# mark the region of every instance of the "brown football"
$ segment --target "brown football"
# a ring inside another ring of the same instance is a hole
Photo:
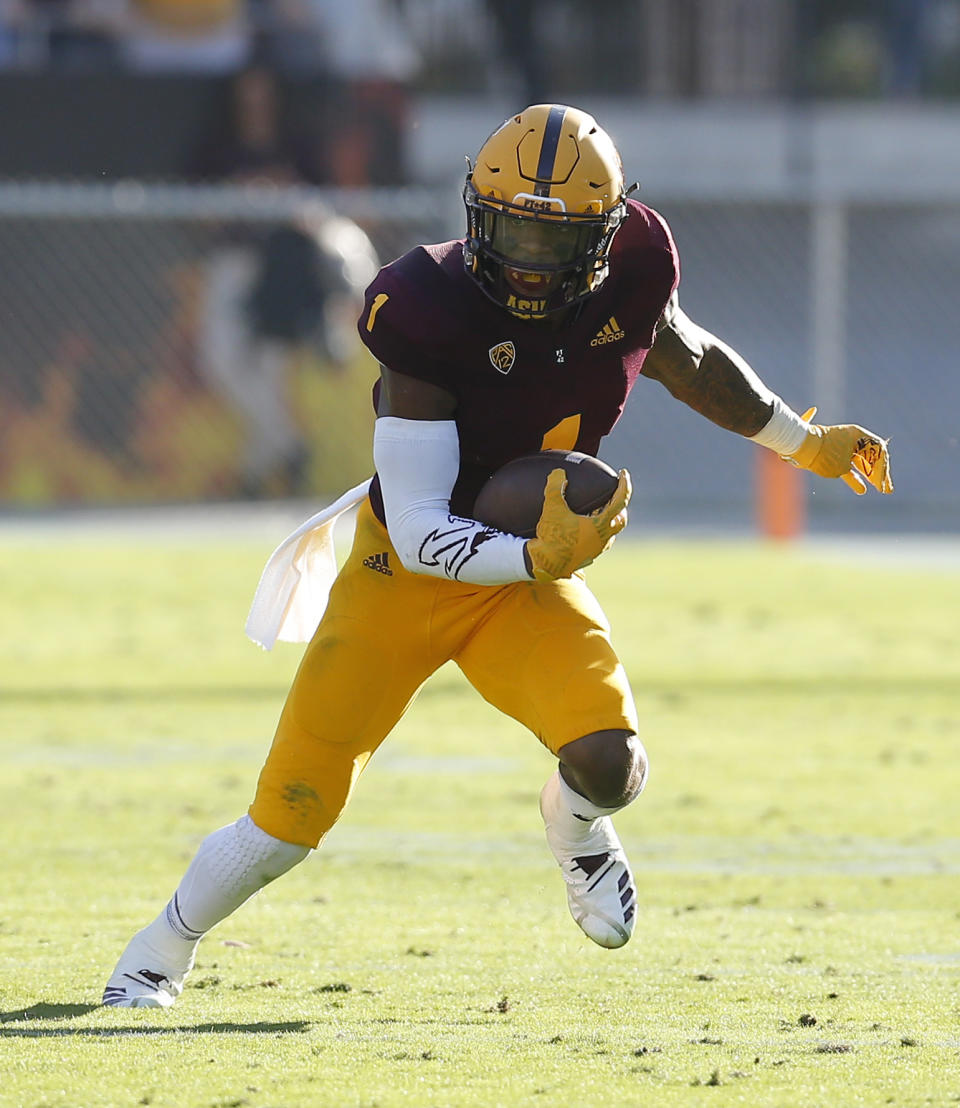
[[[475,519],[499,530],[527,538],[534,536],[543,506],[544,487],[549,473],[556,468],[564,469],[567,477],[566,500],[571,510],[579,514],[588,514],[604,506],[618,485],[618,474],[610,466],[593,456],[574,451],[548,450],[522,456],[504,465],[490,477],[476,498],[473,513]]]

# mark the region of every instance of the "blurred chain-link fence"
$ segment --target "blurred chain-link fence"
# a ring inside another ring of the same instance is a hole
[[[714,201],[646,198],[671,221],[682,264],[681,302],[690,316],[743,353],[765,381],[800,412],[816,404],[821,423],[857,422],[890,439],[896,492],[892,497],[867,496],[855,503],[846,485],[805,475],[810,526],[815,529],[870,528],[960,531],[960,426],[960,383],[954,363],[955,305],[960,292],[960,201],[865,201],[834,196],[817,200]],[[636,389],[626,414],[608,444],[610,461],[631,464],[641,500],[656,520],[751,523],[758,448],[709,425],[653,385]]]
[[[422,239],[436,238],[439,227],[431,199],[404,193],[383,209],[361,195],[345,201],[310,190],[248,190],[236,188],[147,187],[125,183],[100,187],[37,185],[0,187],[0,502],[9,505],[164,501],[309,494],[364,475],[369,465],[370,391],[376,368],[359,343],[355,328],[363,291],[380,262]]]
[[[456,190],[343,192],[147,187],[129,183],[112,186],[0,185],[0,506],[207,500],[253,496],[330,495],[370,472],[371,388],[377,369],[355,336],[359,294],[377,266],[416,244],[460,235],[461,217]],[[811,480],[810,524],[957,530],[960,386],[954,363],[955,306],[960,298],[960,201],[898,203],[644,196],[672,225],[683,263],[682,303],[691,316],[745,354],[765,380],[799,410],[818,403],[820,420],[860,422],[892,439],[896,496],[865,498],[852,512],[841,484]],[[641,381],[604,454],[635,473],[637,518],[666,522],[750,522],[755,447],[706,423],[653,384]]]

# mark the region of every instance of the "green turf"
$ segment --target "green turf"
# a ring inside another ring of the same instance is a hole
[[[262,541],[0,540],[4,640],[0,648],[0,787],[4,892],[0,914],[0,1105],[7,1106],[232,1106],[799,1105],[944,1105],[960,1100],[960,766],[960,573],[846,564],[795,546],[621,542],[590,571],[634,685],[653,768],[648,793],[617,820],[640,881],[641,909],[634,941],[619,953],[594,948],[569,919],[559,876],[544,843],[535,800],[552,762],[532,738],[484,704],[450,667],[441,671],[372,763],[348,812],[321,851],[223,924],[206,940],[184,996],[171,1012],[98,1009],[102,985],[129,934],[158,912],[204,833],[243,812],[300,650],[286,645],[267,655],[242,638],[242,621],[263,559],[279,536]]]

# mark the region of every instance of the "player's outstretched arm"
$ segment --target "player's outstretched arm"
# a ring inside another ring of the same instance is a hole
[[[772,450],[801,467],[827,478],[842,478],[858,495],[866,491],[866,482],[885,494],[893,491],[887,440],[856,424],[820,425],[811,423],[815,408],[800,416],[771,391],[738,353],[687,317],[673,297],[659,325],[656,340],[644,363],[643,374],[661,382],[672,395],[720,426],[740,434]]]
[[[675,292],[658,326],[656,339],[644,362],[643,374],[662,383],[673,396],[721,427],[745,436],[751,436],[761,430],[772,415],[772,394],[746,361],[730,347],[691,320],[679,307]]]
[[[536,537],[527,542],[526,551],[532,575],[539,581],[545,582],[568,577],[590,563],[610,546],[627,521],[627,508],[632,490],[629,472],[621,469],[617,487],[606,505],[590,515],[579,515],[571,511],[564,496],[567,480],[563,469],[559,468],[549,473],[544,492],[544,506],[537,527]]]

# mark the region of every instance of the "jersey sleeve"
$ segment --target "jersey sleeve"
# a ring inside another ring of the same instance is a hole
[[[621,279],[629,289],[628,300],[638,328],[638,336],[642,347],[649,349],[655,340],[657,324],[680,282],[680,259],[669,225],[659,213],[636,201],[629,200],[630,216],[616,241],[610,269],[621,272]],[[631,364],[639,371],[640,360],[632,359]]]
[[[670,228],[665,219],[657,211],[647,208],[651,221],[651,236],[654,246],[664,254],[664,266],[669,272],[670,285],[667,300],[679,287],[681,274],[679,254]]]
[[[443,356],[440,321],[435,311],[431,310],[431,266],[428,258],[417,248],[381,270],[365,292],[364,306],[358,322],[358,329],[361,340],[379,362],[391,370],[443,387],[449,388],[449,358]]]

